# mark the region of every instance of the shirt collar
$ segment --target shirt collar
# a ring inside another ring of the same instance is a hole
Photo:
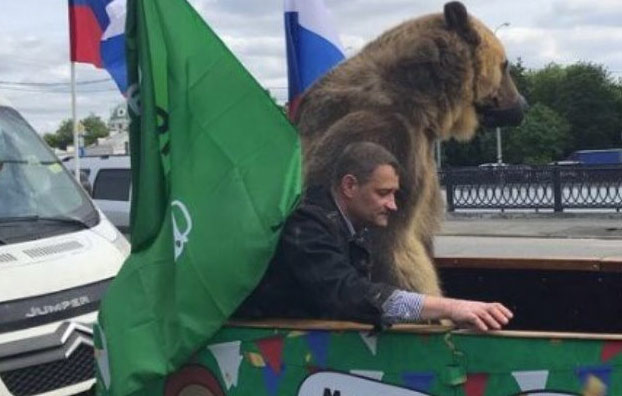
[[[345,223],[350,235],[350,237],[355,237],[356,235],[356,231],[352,223],[349,219],[345,214],[337,201],[332,193],[331,192],[331,196],[341,216]]]

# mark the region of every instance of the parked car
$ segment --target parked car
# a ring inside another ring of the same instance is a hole
[[[614,149],[590,150],[581,150],[573,152],[568,158],[568,160],[577,161],[587,165],[603,165],[622,164],[622,148],[612,148]]]
[[[578,161],[570,160],[562,160],[558,161],[554,161],[549,163],[549,165],[568,166],[578,166],[582,165],[582,162]]]
[[[89,197],[41,138],[19,113],[6,102],[0,99],[0,395],[70,395],[88,391],[94,383],[93,339],[91,325],[95,322],[100,300],[129,253],[129,243],[95,206]]]
[[[501,163],[495,162],[493,163],[483,163],[477,166],[480,168],[489,169],[495,169],[508,167],[509,165],[505,163]]]
[[[104,155],[102,156],[80,157],[80,168],[82,173],[87,175],[92,189],[92,197],[96,204],[119,230],[125,233],[129,233],[129,221],[131,190],[131,181],[130,158],[128,155]],[[66,168],[70,170],[74,170],[74,157],[69,157],[63,161]]]

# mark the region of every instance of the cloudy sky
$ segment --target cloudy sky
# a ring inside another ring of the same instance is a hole
[[[496,32],[505,45],[510,61],[520,57],[528,68],[538,68],[550,62],[565,64],[588,61],[605,65],[614,77],[622,77],[622,0],[524,0],[520,2],[505,0],[463,0],[468,10],[493,29],[508,22]],[[62,120],[71,116],[70,77],[68,34],[67,0],[1,0],[0,26],[0,96],[7,98],[33,125],[40,133],[53,132]],[[194,6],[261,83],[282,101],[286,98],[287,87],[282,15],[283,0],[191,0]],[[409,18],[441,10],[445,1],[428,0],[324,0],[335,16],[342,41],[348,55],[354,54],[367,42],[385,30]],[[112,108],[123,100],[106,73],[86,64],[77,64],[78,82],[104,81],[79,85],[78,93],[78,117],[83,117],[92,112],[107,120]]]

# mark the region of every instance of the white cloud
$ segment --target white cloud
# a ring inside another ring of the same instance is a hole
[[[582,60],[601,63],[622,77],[622,0],[524,0],[520,2],[505,0],[463,0],[468,10],[493,29],[507,21],[511,25],[498,30],[498,34],[504,43],[511,60],[521,57],[527,67],[537,68],[553,61],[564,64]],[[59,83],[69,81],[70,75],[68,39],[67,0],[21,0],[3,2],[0,23],[4,32],[0,36],[0,81],[37,82]],[[285,100],[287,88],[283,31],[282,0],[190,0],[199,12],[254,76],[280,100]],[[445,0],[416,1],[410,0],[325,0],[328,7],[333,11],[346,53],[351,56],[370,40],[402,21],[424,14],[442,11]],[[17,90],[0,83],[0,95],[8,97],[32,124],[41,132],[54,131],[62,119],[70,117],[70,97],[67,85],[43,91],[32,88]],[[91,66],[78,64],[76,68],[78,81],[108,79],[106,83],[80,86],[78,101],[79,118],[93,112],[107,119],[111,109],[123,99],[106,73]]]
[[[622,2],[613,0],[599,0],[598,3],[588,0],[566,0],[562,1],[556,0],[553,4],[549,13],[545,14],[538,19],[541,23],[550,26],[619,26],[622,19]]]
[[[552,62],[567,64],[583,61],[607,65],[611,72],[618,73],[622,68],[622,51],[616,51],[602,50],[606,48],[622,48],[622,27],[601,26],[592,28],[587,28],[583,26],[578,26],[565,29],[521,28],[506,29],[500,35],[505,45],[511,60],[521,57],[529,67],[537,68]]]

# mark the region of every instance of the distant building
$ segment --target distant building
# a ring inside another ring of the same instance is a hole
[[[109,136],[105,138],[99,138],[96,144],[86,147],[85,154],[89,156],[98,155],[106,155],[129,154],[129,136],[128,131],[130,122],[126,103],[122,103],[114,108],[108,121]]]
[[[126,103],[122,103],[115,107],[112,112],[108,122],[108,126],[111,135],[123,132],[127,133],[129,129],[129,116],[127,111],[127,107]]]

